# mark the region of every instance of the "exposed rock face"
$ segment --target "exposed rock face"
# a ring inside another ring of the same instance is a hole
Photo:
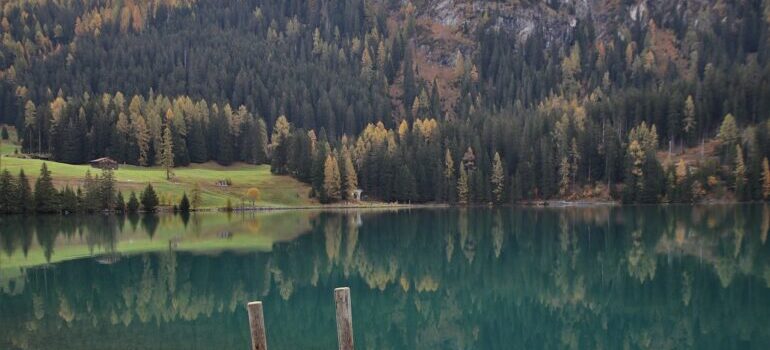
[[[459,53],[471,58],[478,48],[479,43],[476,36],[479,30],[499,32],[520,44],[535,34],[543,40],[541,47],[568,53],[579,29],[586,30],[582,24],[590,23],[597,46],[608,45],[617,38],[624,41],[643,41],[632,44],[648,46],[658,64],[659,75],[664,76],[672,66],[683,72],[687,69],[687,59],[693,49],[683,44],[682,39],[688,32],[709,29],[719,21],[730,20],[730,6],[725,5],[723,0],[500,0],[496,1],[478,0],[412,0],[416,5],[416,32],[414,44],[416,48],[418,72],[427,81],[437,80],[443,97],[452,102],[456,97],[453,68]]]
[[[570,38],[578,21],[591,20],[600,38],[607,33],[630,27],[636,23],[645,28],[651,19],[656,19],[658,27],[669,27],[675,19],[675,14],[680,14],[693,25],[701,25],[697,21],[707,19],[712,16],[703,16],[703,10],[718,15],[720,4],[720,0],[638,0],[634,1],[610,0],[518,0],[509,1],[462,0],[426,0],[418,10],[418,17],[423,18],[464,33],[472,33],[492,18],[496,18],[489,28],[510,33],[511,37],[519,41],[524,40],[536,30],[541,30],[548,45],[562,42]]]
[[[509,33],[512,41],[522,42],[538,31],[545,41],[545,47],[560,47],[572,41],[577,25],[580,21],[591,21],[598,40],[614,35],[627,36],[630,28],[636,27],[645,30],[651,25],[662,31],[674,26],[676,21],[687,23],[693,29],[702,28],[723,17],[720,11],[720,0],[532,0],[487,1],[483,0],[427,0],[421,2],[417,11],[418,23],[422,30],[418,31],[418,45],[433,62],[440,65],[450,65],[454,63],[455,52],[471,53],[475,48],[474,33],[481,28]]]

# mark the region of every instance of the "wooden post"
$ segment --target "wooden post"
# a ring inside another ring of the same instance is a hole
[[[265,327],[263,312],[262,302],[256,301],[258,302],[251,302],[247,304],[248,313],[252,344],[251,350],[267,350]]]
[[[343,288],[335,288],[334,293],[336,308],[336,314],[338,338],[339,350],[354,350],[353,332],[352,325],[352,316],[351,307],[350,290],[347,286]]]

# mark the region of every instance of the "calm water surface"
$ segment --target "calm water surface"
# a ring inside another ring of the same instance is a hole
[[[337,349],[332,291],[337,286],[351,286],[355,340],[360,349],[770,349],[770,249],[766,240],[770,226],[770,207],[763,205],[728,206],[664,206],[609,208],[494,209],[321,212],[305,211],[250,214],[208,214],[191,216],[0,218],[0,349],[247,349],[249,345],[246,301],[263,300],[270,349]]]

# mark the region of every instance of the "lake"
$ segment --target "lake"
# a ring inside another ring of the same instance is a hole
[[[125,217],[105,216],[0,217],[0,349],[248,349],[250,341],[245,303],[255,300],[263,301],[269,349],[337,349],[333,289],[342,285],[351,287],[355,341],[358,349],[770,349],[770,249],[766,243],[770,222],[770,205],[749,205],[464,209],[436,209],[337,211],[279,211],[259,213],[209,213],[183,217],[171,215]]]

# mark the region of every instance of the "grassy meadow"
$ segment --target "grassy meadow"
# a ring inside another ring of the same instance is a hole
[[[312,206],[318,203],[309,198],[310,187],[288,176],[276,176],[271,173],[269,165],[236,164],[229,166],[222,166],[211,162],[203,164],[198,164],[174,169],[175,177],[171,181],[167,180],[165,170],[160,167],[145,167],[122,165],[114,172],[120,189],[127,201],[131,191],[140,192],[148,183],[152,184],[159,196],[162,205],[170,205],[178,203],[184,192],[189,195],[196,183],[200,185],[202,192],[202,208],[223,208],[229,198],[233,206],[239,206],[242,200],[251,205],[244,195],[249,187],[257,187],[262,195],[256,206],[280,207]],[[90,170],[93,175],[99,174],[102,170],[92,168],[88,165],[75,165],[35,159],[26,159],[13,157],[14,149],[21,148],[14,143],[15,133],[10,128],[11,140],[2,142],[0,149],[2,160],[0,166],[16,176],[22,168],[32,182],[38,175],[44,161],[51,172],[56,186],[61,187],[68,185],[72,187],[80,186],[86,171]],[[226,187],[218,186],[216,182],[229,179],[233,185]]]

